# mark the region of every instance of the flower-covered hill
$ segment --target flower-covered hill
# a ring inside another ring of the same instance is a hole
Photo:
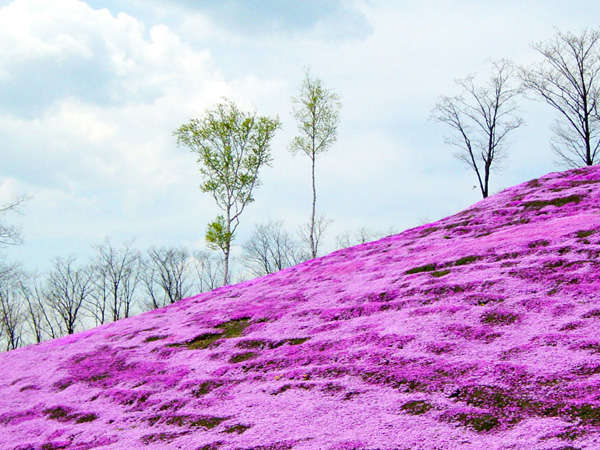
[[[0,355],[0,448],[28,449],[149,448],[213,449],[220,448],[534,448],[539,449],[600,448],[600,166],[549,175],[508,189],[452,217],[370,243],[342,250],[278,273],[190,298],[169,307],[71,336]]]

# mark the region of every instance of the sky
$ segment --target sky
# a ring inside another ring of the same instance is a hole
[[[272,142],[273,164],[260,172],[262,184],[242,216],[233,254],[239,254],[255,225],[281,219],[291,233],[309,219],[311,203],[310,159],[289,153],[289,144],[296,132],[291,98],[297,94],[306,68],[341,97],[342,107],[337,142],[317,160],[317,210],[331,220],[323,251],[333,251],[336,235],[366,227],[373,230],[402,230],[453,214],[480,200],[473,173],[452,155],[456,152],[443,141],[449,130],[431,119],[431,110],[440,96],[458,94],[454,80],[473,74],[485,81],[492,61],[505,57],[522,66],[539,60],[530,43],[548,40],[559,30],[578,32],[593,25],[600,14],[599,2],[579,1],[576,8],[564,1],[481,1],[275,0],[107,0],[0,0],[0,134],[2,138],[2,163],[0,173],[0,201],[7,202],[21,194],[29,197],[19,214],[6,214],[1,220],[21,227],[24,244],[1,250],[7,259],[20,262],[28,270],[47,271],[53,258],[74,255],[83,261],[92,254],[91,246],[109,239],[116,244],[133,240],[137,248],[170,245],[202,250],[206,226],[219,212],[211,196],[200,191],[201,178],[194,154],[177,144],[172,131],[227,97],[246,110],[281,119],[282,125]],[[546,105],[526,98],[519,99],[520,113],[526,124],[510,136],[505,162],[492,176],[491,192],[561,169],[550,149],[550,127],[555,115]]]

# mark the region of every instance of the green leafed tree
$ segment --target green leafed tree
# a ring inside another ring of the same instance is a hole
[[[316,157],[330,148],[337,138],[337,130],[339,123],[339,114],[341,107],[339,96],[334,92],[324,87],[321,80],[312,77],[307,70],[300,91],[299,96],[292,99],[294,105],[293,114],[297,122],[299,134],[291,141],[290,150],[294,153],[301,152],[307,155],[311,160],[312,188],[312,207],[309,232],[310,253],[313,258],[317,257],[318,243],[315,235],[316,211],[316,190],[315,167]]]
[[[242,212],[248,204],[254,201],[252,193],[259,184],[259,171],[262,167],[271,163],[270,143],[276,130],[280,127],[280,120],[242,111],[230,100],[225,100],[213,109],[207,110],[202,119],[193,119],[179,127],[175,132],[178,144],[186,146],[198,156],[198,161],[203,179],[201,190],[212,195],[219,209],[223,212],[213,222],[209,223],[205,237],[209,245],[223,252],[224,270],[224,285],[229,283],[229,261],[231,248]]]

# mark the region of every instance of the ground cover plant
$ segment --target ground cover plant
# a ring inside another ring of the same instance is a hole
[[[520,448],[600,448],[600,250],[600,168],[595,166],[546,176],[503,191],[451,217],[376,241],[341,250],[271,275],[189,298],[167,307],[70,336],[0,355],[0,448],[20,449],[95,448]]]

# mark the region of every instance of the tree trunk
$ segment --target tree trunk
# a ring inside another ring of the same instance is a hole
[[[229,256],[230,252],[229,248],[226,248],[224,252],[224,274],[223,285],[225,286],[229,284]]]
[[[231,227],[231,216],[230,211],[231,210],[227,209],[226,214],[226,230],[225,230],[227,238],[226,239],[224,251],[224,272],[223,285],[225,286],[229,284],[229,262],[231,239],[230,233]]]
[[[316,249],[314,233],[315,225],[316,201],[315,171],[315,163],[316,155],[313,151],[312,158],[312,192],[313,190],[312,207],[311,223],[310,234],[310,241],[312,258],[316,258],[317,254],[317,249]]]
[[[585,161],[587,166],[589,166],[593,165],[593,161],[591,151],[591,140],[589,124],[589,120],[586,116],[585,121],[586,119],[585,138],[586,156]]]
[[[482,190],[482,195],[484,199],[488,197],[489,193],[489,184],[490,172],[491,164],[486,164],[485,167],[485,173],[484,175],[485,179],[484,184]]]

